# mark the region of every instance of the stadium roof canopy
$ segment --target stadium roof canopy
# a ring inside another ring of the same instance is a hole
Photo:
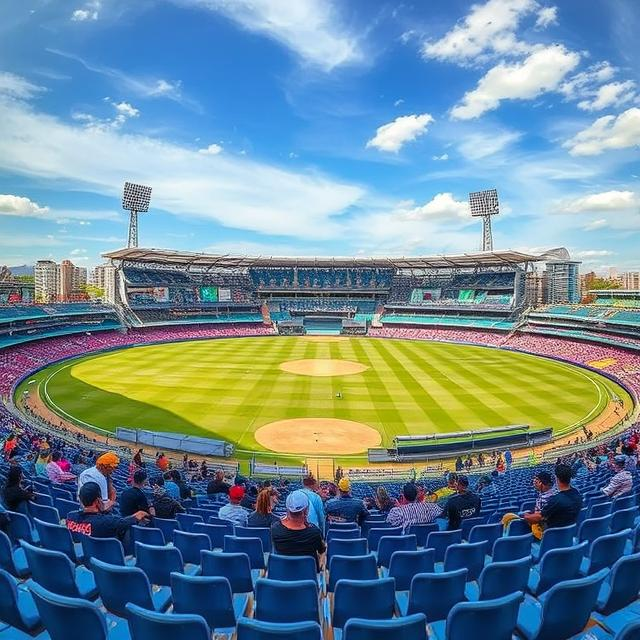
[[[540,261],[545,258],[540,255],[535,255],[512,251],[496,251],[468,254],[415,257],[293,257],[219,255],[168,250],[137,248],[127,248],[104,253],[103,256],[112,260],[181,267],[218,268],[277,267],[362,267],[408,269],[451,268],[470,268],[491,266],[514,265]]]

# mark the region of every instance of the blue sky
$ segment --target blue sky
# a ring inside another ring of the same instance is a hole
[[[100,254],[126,243],[126,218],[119,205],[125,179],[153,186],[152,210],[140,218],[140,246],[216,252],[279,255],[409,255],[478,250],[481,226],[468,215],[467,192],[492,187],[499,191],[503,213],[494,223],[495,248],[537,250],[565,245],[589,269],[640,269],[640,45],[640,4],[635,0],[494,0],[476,4],[460,0],[399,2],[347,0],[24,0],[0,5],[0,264],[18,265],[49,257],[91,266],[100,262]]]

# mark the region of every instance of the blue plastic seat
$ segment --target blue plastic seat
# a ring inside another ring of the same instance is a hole
[[[176,519],[179,523],[182,530],[186,532],[191,532],[194,523],[204,523],[204,518],[200,515],[194,515],[186,513],[176,513]]]
[[[176,530],[174,533],[174,546],[182,553],[183,562],[191,564],[199,565],[201,561],[201,550],[211,551],[211,543],[210,539],[206,534],[200,533],[191,533],[184,531]]]
[[[430,532],[439,530],[439,525],[435,522],[431,523],[421,524],[414,524],[409,527],[407,533],[412,535],[416,535],[418,547],[425,547],[428,535]]]
[[[43,493],[35,490],[34,495],[34,501],[30,504],[36,504],[50,507],[54,507],[53,497],[48,493]]]
[[[624,529],[633,529],[635,520],[638,515],[638,508],[634,506],[629,508],[616,510],[613,513],[611,523],[611,532],[615,533]]]
[[[501,562],[515,560],[525,557],[531,557],[531,548],[534,538],[532,533],[518,536],[508,536],[496,539],[491,554],[493,562]]]
[[[29,518],[24,514],[7,510],[6,513],[9,518],[8,535],[16,544],[23,540],[30,544],[35,545],[39,544],[39,537],[36,532],[32,528]]]
[[[237,629],[237,640],[322,640],[322,631],[320,625],[315,622],[285,623],[272,623],[246,618],[242,618],[238,620]]]
[[[261,570],[266,568],[263,548],[261,539],[254,537],[250,538],[233,536],[225,536],[223,549],[225,553],[244,553],[248,555],[252,569]]]
[[[414,576],[421,573],[430,573],[434,571],[434,552],[431,548],[413,551],[397,551],[392,554],[388,569],[382,568],[382,577],[394,577],[396,591],[408,591]]]
[[[588,556],[583,559],[580,570],[581,575],[589,575],[595,573],[601,569],[609,568],[623,555],[625,544],[632,530],[626,529],[619,532],[602,536],[593,541],[590,548]]]
[[[316,580],[317,576],[316,563],[314,558],[310,556],[286,556],[273,553],[269,555],[267,575],[271,580],[289,581],[304,580]]]
[[[424,614],[415,614],[410,616],[388,620],[368,620],[353,618],[347,621],[344,627],[344,640],[387,640],[394,638],[405,640],[427,640],[426,621]]]
[[[60,516],[57,509],[52,506],[48,506],[34,502],[29,502],[28,507],[29,514],[32,519],[36,518],[41,521],[56,525],[60,525]]]
[[[202,616],[191,614],[168,614],[149,611],[133,604],[127,605],[129,627],[132,640],[174,640],[178,638],[193,640],[211,640],[211,631]]]
[[[6,571],[17,578],[25,578],[29,576],[30,572],[24,551],[21,547],[13,548],[11,541],[7,535],[2,531],[0,531],[0,568]]]
[[[359,530],[360,528],[357,523],[353,522],[328,522],[328,530]],[[367,518],[367,522],[370,523],[376,522],[375,520]]]
[[[178,548],[172,547],[160,547],[136,542],[136,566],[143,570],[153,585],[170,586],[171,582],[170,576],[172,572],[185,573],[185,569],[182,556]],[[188,568],[186,573],[193,574],[197,572],[198,567],[193,565]]]
[[[531,533],[531,528],[529,524],[523,519],[514,519],[508,524],[506,536],[515,536],[519,537]]]
[[[174,532],[181,529],[180,525],[177,519],[169,519],[154,517],[153,522],[154,527],[159,529],[162,531],[165,542],[173,542],[174,536]]]
[[[187,576],[177,573],[171,573],[173,608],[173,613],[192,614],[201,615],[214,633],[228,634],[234,631],[237,619],[245,613],[249,600],[246,594],[234,596],[228,580],[224,577],[210,576]]]
[[[81,542],[86,565],[90,568],[89,564],[91,559],[96,559],[112,565],[125,566],[128,564],[133,564],[133,559],[127,562],[122,544],[118,538],[97,538],[90,536],[82,536]]]
[[[218,526],[224,526],[227,530],[226,535],[234,535],[234,527],[233,523],[228,520],[222,519],[217,517],[209,516],[207,523]]]
[[[631,508],[637,507],[637,499],[635,494],[632,495],[622,496],[618,498],[614,499],[612,506],[612,512],[614,513],[620,510],[625,510]]]
[[[112,621],[108,628],[105,616],[96,604],[85,599],[81,598],[63,596],[49,591],[37,583],[30,583],[29,588],[47,634],[49,640],[69,640],[74,631],[79,631],[82,636],[94,640],[129,640],[129,633],[125,622],[116,623]]]
[[[15,578],[7,572],[0,569],[0,621],[13,627],[30,634],[38,631],[41,627],[41,620],[32,597],[28,591],[18,588],[18,584]]]
[[[342,630],[347,621],[352,618],[361,618],[369,620],[389,619],[393,618],[395,603],[395,586],[392,578],[380,578],[375,580],[360,580],[342,579],[336,584],[333,602],[333,609],[331,620],[335,640],[340,640]]]
[[[319,622],[320,618],[319,613],[318,584],[316,580],[281,581],[262,578],[257,580],[255,588],[256,604],[254,615],[256,619],[279,623],[312,621]]]
[[[38,519],[33,519],[40,539],[41,545],[45,548],[52,550],[59,551],[65,554],[72,562],[77,563],[82,562],[83,556],[81,543],[74,543],[71,534],[67,528],[58,524],[52,524],[41,521]]]
[[[79,503],[69,498],[61,497],[54,496],[54,506],[58,511],[59,515],[62,520],[66,520],[68,513],[76,511],[80,509]]]
[[[612,510],[613,505],[608,498],[604,497],[601,502],[594,503],[589,507],[588,518],[592,519],[601,517],[610,514]]]
[[[343,579],[364,580],[374,580],[378,576],[375,556],[371,554],[360,556],[346,556],[334,555],[329,562],[329,578],[327,588],[327,592],[333,592],[338,581]]]
[[[481,525],[485,523],[485,518],[480,516],[475,517],[467,518],[462,520],[461,525],[461,532],[462,540],[468,541],[471,530],[476,526]]]
[[[153,527],[134,525],[131,528],[132,539],[134,543],[141,543],[147,545],[164,546],[166,543],[163,533],[160,529]]]
[[[24,550],[33,579],[39,584],[51,592],[70,597],[90,599],[94,599],[97,595],[97,588],[92,573],[82,566],[76,568],[69,558],[62,552],[38,548],[22,540],[21,544]]]
[[[502,537],[503,533],[503,527],[501,523],[494,523],[492,524],[480,524],[473,527],[470,531],[468,539],[469,543],[485,542],[485,553],[490,555],[496,540]]]
[[[348,540],[359,539],[362,535],[359,528],[347,529],[332,529],[327,530],[326,540],[328,542],[335,539]]]
[[[593,617],[611,633],[619,632],[624,625],[630,620],[636,619],[640,614],[640,603],[638,603],[638,594],[640,590],[640,553],[619,558],[614,564],[608,577],[601,587]]]
[[[596,518],[590,518],[583,521],[578,530],[578,542],[586,541],[591,543],[596,539],[608,533],[610,529],[611,521],[613,516],[610,514]]]
[[[526,600],[522,606],[518,618],[517,631],[527,640],[557,640],[561,638],[569,638],[582,631],[587,623],[595,606],[599,590],[607,575],[608,570],[603,570],[590,576],[574,580],[569,580],[553,585],[540,601]]]
[[[511,640],[517,623],[518,611],[523,598],[522,592],[516,592],[497,599],[474,602],[461,602],[454,605],[447,617],[446,622],[440,621],[431,624],[430,628],[432,640],[467,640],[478,636],[481,629],[493,640]]]
[[[531,566],[531,557],[526,557],[516,560],[501,562],[493,562],[485,566],[480,575],[477,585],[473,583],[468,583],[466,589],[466,595],[469,601],[497,599],[518,591],[526,592]]]
[[[404,594],[397,594],[398,607],[402,615],[410,615],[416,613],[424,613],[429,623],[439,620],[445,620],[454,605],[465,600],[466,568],[450,572],[417,574],[412,581],[408,598],[403,598]]]
[[[461,529],[456,530],[431,532],[427,538],[426,547],[434,549],[435,556],[434,559],[436,563],[444,561],[446,550],[449,545],[461,543]]]
[[[377,563],[379,567],[388,567],[393,553],[399,551],[417,551],[417,538],[413,535],[402,535],[400,536],[384,536],[379,539],[377,551]]]
[[[211,551],[212,552],[203,551],[201,555],[201,574],[207,576],[219,576],[227,578],[234,594],[239,594],[253,592],[255,581],[259,572],[251,570],[249,558],[246,553],[234,553]]]
[[[485,542],[479,542],[475,543],[467,543],[453,544],[448,547],[445,554],[444,565],[444,571],[454,571],[461,568],[467,568],[467,581],[472,581],[477,580],[484,567],[485,555]]]
[[[402,527],[387,527],[385,528],[373,528],[368,531],[367,539],[368,549],[373,552],[377,551],[379,541],[382,537],[397,536],[403,536],[403,531]]]
[[[580,574],[580,568],[583,556],[588,545],[587,541],[570,547],[552,549],[545,554],[538,566],[534,567],[531,572],[528,584],[528,591],[537,597],[559,582],[578,578]]]
[[[351,540],[333,539],[328,541],[327,548],[327,564],[329,564],[333,555],[350,556],[359,556],[366,555],[368,551],[367,542],[365,538],[357,538],[359,539]]]
[[[565,527],[550,528],[545,530],[540,543],[532,545],[532,555],[534,562],[538,562],[549,550],[566,547],[571,547],[574,543],[574,538],[576,531],[577,525],[573,524]]]
[[[212,550],[219,549],[223,549],[225,535],[230,535],[229,528],[225,526],[199,523],[195,523],[192,528],[192,533],[204,534],[208,536],[210,540]]]
[[[126,604],[132,602],[146,609],[161,611],[165,611],[171,602],[171,592],[168,587],[162,587],[153,591],[146,573],[139,567],[112,565],[92,557],[90,563],[103,606],[111,613],[120,617],[127,617]]]
[[[271,531],[269,528],[255,527],[247,527],[235,526],[235,536],[239,537],[252,538],[258,537],[262,542],[263,551],[266,553],[270,553],[272,549]]]

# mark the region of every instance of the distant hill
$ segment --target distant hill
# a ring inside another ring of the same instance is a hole
[[[21,265],[19,266],[10,266],[9,269],[13,276],[34,276],[34,265]]]

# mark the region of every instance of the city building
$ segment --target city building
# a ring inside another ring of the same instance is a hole
[[[116,298],[116,270],[114,266],[110,264],[105,264],[94,267],[92,274],[92,283],[97,287],[104,290],[103,301],[114,305]]]
[[[574,304],[579,303],[581,298],[579,270],[580,261],[564,260],[553,260],[546,263],[546,269],[544,273],[543,290],[545,303],[551,304],[566,303]]]
[[[525,281],[525,298],[527,306],[537,307],[544,303],[544,277],[543,273],[536,271],[531,271],[526,274]]]
[[[64,302],[83,299],[87,296],[83,290],[87,282],[87,269],[83,267],[78,267],[68,260],[64,260],[59,264],[49,260],[41,260],[36,262],[34,271],[35,281],[35,296],[37,302]]]
[[[58,266],[54,261],[48,260],[40,260],[36,262],[34,271],[35,287],[35,298],[37,302],[53,302],[57,301],[58,291],[59,275]]]
[[[621,283],[622,288],[628,290],[640,290],[640,274],[639,270],[634,272],[626,272],[622,273],[620,277]]]

